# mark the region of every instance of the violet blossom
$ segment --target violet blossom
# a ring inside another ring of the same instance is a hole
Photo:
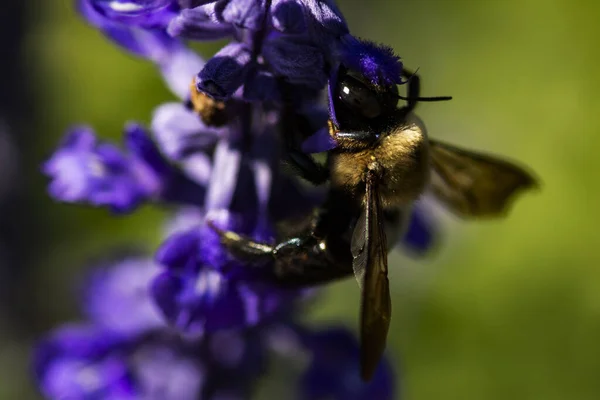
[[[154,111],[149,129],[132,122],[126,123],[123,149],[98,140],[89,127],[73,127],[52,157],[44,164],[43,171],[50,179],[49,194],[58,201],[110,208],[111,212],[128,213],[144,202],[179,208],[154,258],[127,258],[93,275],[84,302],[88,321],[58,329],[37,346],[34,371],[43,394],[52,399],[249,399],[259,378],[266,373],[273,331],[283,327],[292,333],[293,343],[312,360],[298,381],[298,398],[369,399],[392,399],[396,385],[389,361],[384,359],[372,382],[361,382],[358,370],[358,342],[346,328],[309,328],[298,322],[305,300],[314,296],[314,288],[291,289],[276,286],[264,276],[268,265],[250,265],[230,257],[206,221],[262,241],[272,241],[277,223],[308,213],[322,203],[322,190],[307,187],[282,170],[281,124],[289,108],[302,122],[303,149],[310,152],[327,151],[326,118],[336,118],[318,100],[341,64],[359,70],[372,80],[390,84],[400,83],[401,61],[387,48],[352,37],[341,13],[332,0],[80,0],[76,3],[82,16],[124,50],[155,63],[167,86],[180,101],[159,105]],[[417,208],[402,244],[418,255],[426,251],[433,241],[433,226],[424,212]],[[213,123],[199,117],[193,101],[194,94],[226,106],[224,123]],[[206,62],[187,46],[185,40],[212,40],[225,38],[231,41]]]

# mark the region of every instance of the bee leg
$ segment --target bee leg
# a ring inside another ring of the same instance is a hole
[[[327,168],[320,164],[310,155],[295,149],[289,149],[287,154],[288,158],[287,162],[295,171],[300,177],[315,185],[320,185],[326,182],[329,178],[329,173]]]
[[[326,249],[325,241],[317,238],[311,234],[305,236],[292,238],[275,246],[273,270],[276,281],[283,286],[296,287],[319,285],[349,276],[353,274],[352,268],[344,268],[343,266],[352,264],[341,264],[333,262]]]
[[[369,132],[359,131],[346,132],[338,131],[334,131],[332,134],[333,138],[337,141],[340,147],[346,149],[346,150],[357,151],[363,150],[370,147],[376,142],[380,135]]]
[[[372,143],[376,140],[378,136],[370,132],[359,131],[345,132],[338,131],[334,133],[335,140],[343,140],[347,139],[363,143]]]
[[[408,79],[407,86],[408,84],[407,93],[407,105],[402,108],[402,111],[407,114],[414,110],[418,102],[418,98],[420,97],[420,77],[414,72],[404,69],[402,71],[402,76]]]
[[[231,255],[240,260],[252,263],[263,264],[267,262],[272,262],[271,278],[280,285],[288,287],[298,287],[325,283],[351,275],[353,269],[341,268],[328,257],[324,243],[310,234],[304,236],[288,239],[273,246],[257,242],[236,233],[222,230],[209,221],[208,225],[220,236],[222,244],[227,248]]]
[[[272,260],[274,256],[274,247],[267,244],[256,242],[249,238],[231,231],[226,231],[219,228],[211,221],[207,221],[208,226],[219,235],[221,242],[227,249],[231,255],[238,259],[254,263],[266,262]]]
[[[302,118],[295,112],[292,99],[293,96],[289,86],[282,82],[281,87],[284,93],[284,100],[285,106],[282,113],[281,124],[282,137],[286,155],[285,163],[291,167],[300,177],[315,185],[320,185],[326,182],[329,178],[329,173],[327,168],[317,162],[312,156],[301,151],[299,143],[307,137],[307,132],[312,133],[310,126],[306,120]]]

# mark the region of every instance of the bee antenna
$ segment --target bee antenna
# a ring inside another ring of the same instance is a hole
[[[416,76],[418,71],[419,71],[420,67],[417,67],[415,71],[406,79],[407,80],[399,83],[402,84],[406,84],[410,82],[413,78],[414,77]]]
[[[396,94],[395,96],[401,100],[410,101],[433,102],[442,101],[446,101],[453,100],[451,96],[426,97],[406,97]],[[406,81],[400,83],[402,84],[409,83],[412,79],[416,77],[420,67],[417,67],[415,71],[408,77]]]
[[[408,101],[413,100],[424,102],[428,102],[447,101],[452,100],[452,96],[447,96],[427,97],[405,97],[400,95],[396,95],[396,97],[402,100]]]

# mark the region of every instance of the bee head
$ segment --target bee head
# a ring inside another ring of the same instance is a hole
[[[333,121],[338,128],[343,131],[362,131],[367,132],[378,129],[380,125],[385,123],[391,114],[397,109],[398,99],[398,90],[396,84],[382,85],[375,85],[366,77],[357,71],[347,69],[345,66],[341,66],[336,75],[334,80],[330,81],[329,91],[330,101],[330,114]]]
[[[399,58],[390,47],[359,39],[347,34],[341,41],[340,66],[333,74],[329,82],[330,117],[333,123],[342,131],[358,131],[367,132],[379,129],[381,123],[384,123],[389,115],[396,110],[398,102],[398,90],[397,85],[404,83],[401,78],[403,66]]]
[[[418,102],[451,100],[449,96],[437,97],[421,97],[419,93],[420,80],[416,73],[411,73],[404,69],[399,57],[394,54],[393,50],[389,47],[362,40],[347,35],[341,39],[342,43],[338,67],[334,68],[328,84],[329,110],[329,137],[335,137],[335,145],[350,148],[364,148],[370,146],[404,122],[414,109]],[[399,95],[398,85],[407,84],[407,96]],[[398,100],[402,100],[407,103],[398,109]]]

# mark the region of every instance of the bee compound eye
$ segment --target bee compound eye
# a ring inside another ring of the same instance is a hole
[[[383,108],[377,93],[358,80],[350,76],[346,75],[338,83],[337,95],[340,101],[351,110],[358,113],[364,117],[369,118],[376,118],[382,114]]]

